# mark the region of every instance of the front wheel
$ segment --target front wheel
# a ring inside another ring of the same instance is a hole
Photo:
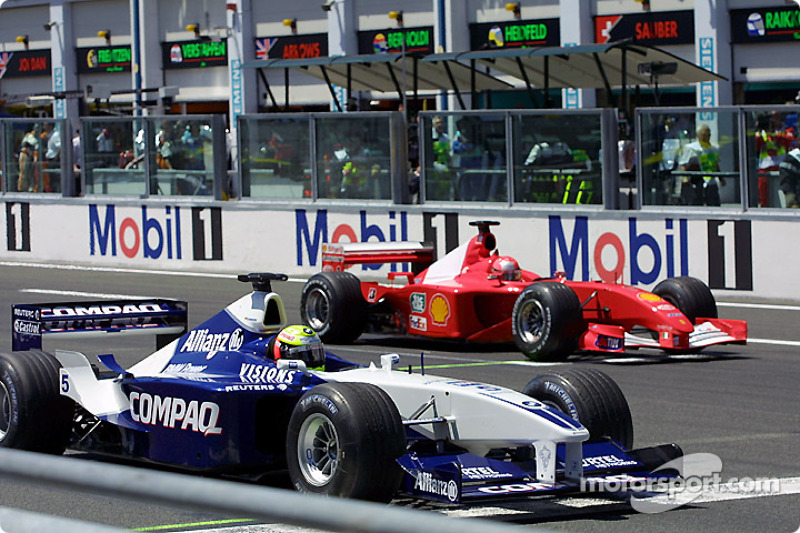
[[[680,276],[666,279],[657,284],[653,292],[679,309],[691,322],[695,323],[697,318],[718,318],[718,312],[714,296],[708,286],[699,279],[688,276]]]
[[[61,454],[66,449],[71,433],[74,410],[74,403],[66,397],[60,395],[59,388],[60,363],[53,356],[45,352],[32,350],[25,352],[0,353],[0,446],[22,450],[56,454]]]
[[[402,473],[396,459],[405,453],[405,433],[400,415],[394,403],[384,391],[372,384],[328,383],[313,388],[302,396],[291,416],[286,441],[288,468],[293,485],[300,492],[384,502],[389,502],[399,487]]]
[[[593,369],[573,369],[555,370],[539,376],[530,381],[523,391],[523,393],[560,410],[580,423],[590,432],[590,440],[601,440],[607,437],[622,444],[627,450],[633,447],[633,426],[630,408],[621,390],[611,377],[600,371]]]
[[[303,321],[318,333],[322,341],[333,343],[348,343],[358,338],[364,330],[367,318],[367,304],[362,295],[359,278],[348,272],[322,272],[311,277],[304,286],[301,297],[300,313]]]
[[[530,359],[536,361],[548,361],[565,360],[577,347],[578,335],[582,325],[580,303],[574,291],[567,285],[556,282],[536,282],[525,289],[516,300],[512,312],[512,334],[517,347]]]

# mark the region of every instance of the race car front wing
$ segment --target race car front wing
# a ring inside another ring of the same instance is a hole
[[[578,478],[569,478],[564,473],[565,450],[563,445],[558,446],[556,457],[559,474],[553,482],[537,480],[535,460],[511,461],[479,456],[469,453],[424,456],[413,452],[399,458],[398,462],[405,472],[401,491],[411,497],[446,504],[454,505],[567,493],[608,492],[634,492],[645,486],[665,486],[678,480],[678,473],[671,471],[656,472],[659,467],[683,454],[676,444],[671,444],[626,451],[613,442],[595,442],[583,444],[583,474]]]

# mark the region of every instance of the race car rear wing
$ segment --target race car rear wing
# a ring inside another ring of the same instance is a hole
[[[12,305],[12,350],[19,351],[42,348],[42,336],[65,336],[81,338],[102,336],[107,334],[130,335],[155,335],[157,347],[161,348],[187,331],[188,303],[183,301],[160,299],[130,300],[114,300]]]
[[[324,243],[322,247],[322,271],[341,271],[355,264],[413,263],[428,266],[435,260],[433,246],[428,246],[419,242],[402,241],[398,242],[370,242],[348,243]]]

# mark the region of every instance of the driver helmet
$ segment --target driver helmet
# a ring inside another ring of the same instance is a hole
[[[305,325],[291,325],[282,329],[274,339],[267,351],[268,356],[276,360],[282,359],[301,360],[305,363],[307,368],[318,370],[324,368],[325,358],[325,349],[320,339],[314,330]]]
[[[492,274],[505,281],[519,281],[521,278],[521,272],[518,264],[516,260],[507,256],[501,256],[494,260],[492,264]]]

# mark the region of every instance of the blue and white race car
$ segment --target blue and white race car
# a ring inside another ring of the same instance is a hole
[[[634,450],[630,409],[618,386],[605,373],[585,369],[553,370],[532,380],[522,393],[492,385],[394,369],[400,356],[387,353],[368,366],[359,366],[324,351],[299,349],[317,337],[309,328],[288,325],[282,298],[271,289],[271,281],[287,279],[281,274],[247,274],[238,278],[253,285],[254,290],[194,329],[186,331],[186,304],[169,300],[14,305],[14,351],[0,354],[0,446],[59,454],[68,448],[212,474],[254,476],[287,470],[295,489],[305,492],[385,502],[402,495],[450,504],[575,492],[604,486],[674,479],[669,472],[657,472],[658,467],[682,455],[675,443]],[[98,357],[109,370],[102,372],[81,353],[56,349],[54,355],[41,350],[42,335],[104,335],[149,332],[161,335],[161,348],[130,368],[122,368],[110,354]]]

